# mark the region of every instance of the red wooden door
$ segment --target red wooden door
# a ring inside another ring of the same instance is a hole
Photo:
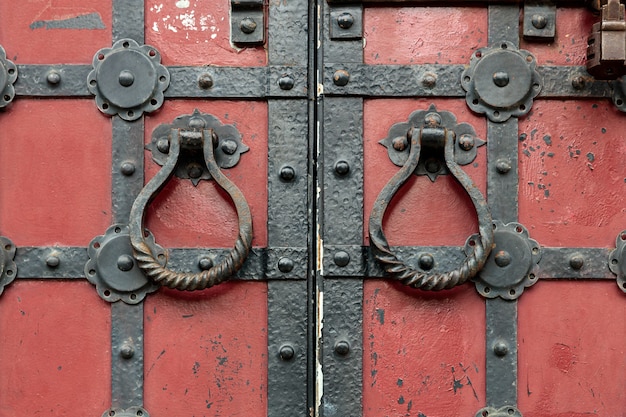
[[[0,240],[0,417],[35,415],[152,416],[549,416],[622,416],[624,406],[624,284],[626,251],[624,79],[594,79],[585,69],[588,35],[600,18],[590,2],[438,2],[168,0],[44,1],[0,2]]]

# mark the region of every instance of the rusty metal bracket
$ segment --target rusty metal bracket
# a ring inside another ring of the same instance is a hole
[[[17,79],[18,73],[16,65],[11,61],[7,59],[5,50],[0,45],[0,108],[6,107],[13,99],[15,95],[14,84]]]
[[[483,408],[476,413],[475,417],[522,417],[521,413],[516,407],[512,406],[506,406],[501,408],[487,407]]]
[[[556,3],[552,0],[526,0],[524,3],[523,35],[526,40],[551,42],[555,39],[556,19]]]
[[[164,92],[169,85],[170,75],[166,67],[160,64],[161,58],[159,52],[153,47],[146,45],[140,45],[132,39],[121,39],[113,44],[112,48],[103,48],[94,55],[93,62],[93,70],[88,74],[87,81],[89,92],[95,96],[96,103],[100,111],[108,115],[119,115],[122,119],[130,121],[140,118],[144,112],[150,113],[160,108],[164,100]]]
[[[490,47],[477,49],[472,55],[469,68],[464,71],[461,78],[461,84],[466,93],[466,101],[471,110],[477,113],[484,114],[493,122],[504,122],[513,116],[518,117],[526,114],[530,111],[534,99],[542,89],[542,78],[536,70],[536,59],[530,52],[519,49],[512,43],[508,41],[502,41]]]
[[[107,410],[103,413],[102,417],[150,417],[148,412],[142,407],[131,407],[127,409],[122,409],[114,408]]]
[[[242,153],[248,152],[249,148],[241,141],[241,133],[232,125],[224,125],[213,115],[202,113],[196,109],[191,115],[183,115],[178,117],[170,124],[159,125],[153,132],[151,142],[145,148],[151,151],[154,162],[163,167],[170,155],[170,146],[173,131],[174,136],[178,135],[178,129],[198,130],[205,129],[211,129],[218,141],[214,149],[215,160],[220,168],[230,168],[235,166],[239,161]],[[211,176],[204,162],[202,148],[198,146],[183,146],[183,151],[179,154],[175,175],[182,179],[190,179],[195,186],[202,179],[210,180]]]
[[[158,286],[148,279],[137,266],[133,256],[130,240],[128,226],[120,224],[115,224],[108,228],[104,235],[95,237],[90,243],[88,249],[89,260],[85,265],[84,271],[86,279],[95,286],[100,297],[106,301],[113,302],[120,300],[128,304],[137,304],[143,300],[147,294],[157,290]],[[154,238],[148,231],[145,239],[146,243],[157,256],[158,261],[163,264],[165,260],[165,251],[154,242]]]
[[[626,293],[626,230],[624,230],[616,237],[616,248],[611,253],[609,257],[609,267],[612,272],[617,275],[617,284],[622,291]]]
[[[0,236],[0,296],[6,286],[13,282],[17,275],[17,267],[14,261],[16,252],[16,248],[12,241],[6,237]]]
[[[426,114],[432,114],[439,118],[439,124],[446,127],[448,131],[454,132],[455,137],[454,144],[454,161],[460,165],[467,165],[475,160],[477,153],[477,148],[484,145],[485,141],[477,137],[473,127],[466,123],[457,124],[456,118],[451,112],[443,111],[438,112],[432,104],[428,110],[419,110],[411,113],[407,122],[394,124],[389,130],[387,137],[379,142],[387,148],[390,160],[397,166],[403,167],[409,158],[410,148],[410,140],[409,136],[412,129],[418,131],[426,126]],[[414,173],[418,175],[427,175],[433,182],[440,175],[444,175],[449,173],[444,160],[443,150],[426,144],[422,148],[417,167]]]
[[[508,300],[513,300],[520,297],[525,288],[534,285],[538,279],[537,273],[538,265],[542,254],[540,246],[537,241],[530,239],[528,231],[523,225],[514,222],[506,224],[495,219],[493,223],[495,245],[483,268],[474,279],[477,290],[481,295],[487,298],[494,298],[498,297]],[[468,239],[464,250],[467,256],[473,252],[478,234]]]
[[[264,4],[263,0],[231,0],[231,42],[236,45],[241,46],[251,46],[263,44],[265,41],[265,17]]]
[[[363,36],[363,5],[346,5],[344,6],[335,6],[330,8],[330,20],[329,24],[330,38],[332,40],[350,40],[361,39]]]
[[[194,129],[172,128],[170,132],[169,156],[162,168],[143,189],[137,197],[131,209],[129,222],[131,243],[137,264],[142,271],[156,283],[171,288],[190,291],[205,289],[226,281],[241,268],[251,248],[252,236],[252,218],[248,204],[243,194],[221,171],[216,161],[215,149],[220,143],[216,131],[212,129],[206,129],[204,125],[199,125]],[[234,247],[215,265],[211,262],[206,262],[200,273],[175,272],[166,267],[167,253],[164,265],[159,259],[159,254],[154,252],[145,239],[143,224],[147,206],[165,186],[174,174],[182,148],[203,149],[204,163],[210,175],[216,182],[233,200],[239,220],[239,233]]]
[[[408,286],[425,290],[437,290],[448,289],[465,282],[476,275],[485,263],[493,247],[494,235],[491,215],[486,201],[469,176],[461,169],[454,159],[455,144],[462,136],[457,137],[454,132],[442,125],[443,116],[436,111],[436,106],[432,105],[424,116],[424,126],[419,128],[412,128],[407,136],[410,149],[409,155],[404,165],[385,186],[376,199],[369,219],[369,233],[372,252],[390,276]],[[423,267],[417,269],[403,262],[392,251],[384,233],[382,225],[384,216],[391,199],[417,168],[422,148],[430,148],[437,152],[443,152],[446,165],[453,176],[465,190],[474,204],[479,222],[480,238],[476,239],[474,249],[465,259],[460,267],[445,273],[431,273],[423,271],[431,268]]]

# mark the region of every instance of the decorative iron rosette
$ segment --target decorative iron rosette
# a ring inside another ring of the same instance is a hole
[[[16,65],[11,61],[7,59],[5,50],[0,45],[0,88],[1,92],[0,97],[0,108],[6,107],[13,99],[15,95],[15,92],[13,84],[16,82],[18,74]]]
[[[109,227],[104,235],[95,237],[90,243],[88,248],[89,260],[85,266],[85,275],[88,281],[95,285],[98,293],[103,300],[110,302],[121,300],[128,304],[136,304],[142,301],[148,293],[156,291],[159,287],[148,278],[137,265],[133,255],[129,233],[129,229],[127,225],[116,224]],[[158,262],[165,264],[166,256],[164,249],[155,243],[154,237],[149,231],[145,230],[145,240],[157,256]]]
[[[474,279],[478,292],[486,298],[494,298],[498,297],[508,300],[514,300],[521,296],[525,288],[534,285],[538,279],[536,272],[542,255],[540,246],[537,241],[530,238],[528,230],[522,225],[518,223],[511,223],[505,224],[495,219],[493,223],[494,235],[494,246],[483,268],[478,273]],[[478,235],[473,235],[467,241],[465,247],[465,254],[472,254],[477,241]]]
[[[150,113],[160,108],[164,100],[164,91],[169,87],[170,75],[166,67],[160,64],[161,60],[159,52],[153,47],[146,45],[140,45],[132,39],[123,39],[118,41],[110,48],[105,48],[98,51],[93,58],[93,69],[89,74],[87,79],[89,91],[95,95],[96,103],[99,110],[108,115],[119,115],[122,119],[130,121],[138,119],[145,112]]]
[[[626,230],[624,230],[616,237],[616,248],[609,254],[609,267],[612,272],[617,275],[617,284],[622,291],[626,293]]]
[[[426,115],[434,114],[439,118],[440,125],[454,132],[456,139],[454,145],[454,161],[460,165],[467,165],[474,161],[477,155],[477,148],[485,144],[485,141],[478,137],[473,127],[467,123],[457,123],[456,115],[447,111],[438,111],[432,103],[428,110],[419,110],[411,113],[407,122],[397,123],[389,128],[387,137],[378,142],[387,148],[389,158],[396,165],[400,167],[404,166],[409,158],[410,148],[410,140],[409,135],[414,127],[418,130],[426,125]],[[442,158],[426,146],[422,149],[415,175],[426,175],[433,181],[440,175],[444,175],[449,173]]]
[[[536,70],[536,59],[530,52],[516,48],[511,42],[504,41],[491,47],[481,48],[475,51],[470,60],[470,66],[462,74],[461,83],[466,92],[466,101],[471,110],[477,113],[484,114],[493,122],[504,122],[512,116],[518,117],[526,114],[530,111],[534,99],[542,89],[542,78]]]
[[[200,131],[204,129],[211,129],[214,134],[215,147],[214,152],[215,160],[220,168],[226,169],[234,167],[239,161],[242,154],[248,151],[249,147],[242,142],[242,134],[232,125],[225,125],[216,117],[210,114],[202,113],[195,109],[191,115],[180,115],[170,124],[159,125],[153,132],[151,142],[145,147],[151,151],[153,160],[162,167],[169,157],[171,129],[187,129]],[[181,179],[190,179],[195,186],[202,179],[212,179],[205,163],[202,148],[188,149],[181,153],[174,174]]]
[[[12,241],[5,237],[0,236],[0,295],[4,290],[4,288],[14,281],[17,275],[17,267],[14,261],[16,250],[16,248]]]

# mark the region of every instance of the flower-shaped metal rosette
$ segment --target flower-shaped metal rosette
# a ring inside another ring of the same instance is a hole
[[[12,241],[5,237],[0,236],[0,295],[3,292],[5,287],[14,281],[17,275],[17,267],[14,261],[16,250],[16,248]]]
[[[477,291],[486,298],[494,298],[498,297],[509,300],[517,299],[523,292],[525,288],[534,285],[537,281],[537,268],[542,255],[540,246],[537,241],[530,239],[527,229],[519,223],[511,223],[505,224],[497,220],[493,220],[495,245],[482,269],[474,278]],[[473,235],[467,241],[464,249],[466,254],[471,254],[476,243],[478,235]]]
[[[616,248],[609,254],[609,267],[612,272],[617,275],[617,283],[621,290],[626,293],[626,230],[624,230],[616,237]]]
[[[530,111],[534,98],[541,92],[542,80],[540,75],[536,70],[536,60],[530,52],[516,48],[514,44],[505,41],[491,47],[477,49],[470,59],[470,65],[463,73],[461,77],[461,83],[466,92],[466,101],[471,110],[477,113],[486,114],[491,121],[498,122],[504,122],[512,116],[521,116],[526,114]]]
[[[411,113],[407,122],[397,123],[390,127],[387,137],[378,142],[387,148],[389,158],[396,166],[403,167],[409,157],[410,147],[410,135],[413,128],[418,130],[426,125],[426,115],[435,115],[440,118],[441,126],[453,131],[456,137],[454,148],[454,161],[460,165],[466,165],[474,161],[477,155],[477,148],[485,144],[484,140],[480,139],[472,126],[466,123],[457,124],[457,118],[449,111],[438,111],[432,103],[428,110],[419,110]],[[442,158],[438,158],[431,154],[425,147],[422,151],[415,175],[427,175],[433,182],[440,175],[448,174],[448,170]]]
[[[89,91],[94,94],[98,108],[104,113],[110,115],[118,115],[123,119],[130,121],[138,119],[145,112],[152,112],[160,108],[164,100],[164,91],[169,87],[170,75],[166,67],[160,64],[161,58],[159,52],[153,47],[146,45],[140,45],[132,39],[123,39],[118,41],[110,48],[105,48],[98,51],[93,58],[93,69],[89,74],[87,80]]]
[[[623,112],[626,112],[626,76],[612,82],[613,88],[613,93],[612,98],[613,102],[618,109]]]
[[[85,275],[88,281],[95,285],[98,293],[105,301],[114,302],[121,300],[128,304],[136,304],[142,301],[148,293],[156,291],[159,287],[139,269],[134,258],[127,225],[116,224],[108,228],[104,235],[95,237],[91,242],[88,248],[89,261],[85,264]],[[166,252],[155,243],[153,235],[146,229],[146,241],[157,254],[157,260],[164,265],[166,261]]]
[[[15,95],[14,84],[17,79],[18,73],[16,65],[11,61],[7,59],[5,50],[0,45],[0,92],[1,90],[0,99],[0,108],[6,107],[13,99]]]
[[[232,125],[223,125],[218,118],[210,114],[202,113],[196,109],[191,115],[182,115],[178,117],[170,124],[162,124],[153,131],[151,143],[145,146],[152,152],[152,159],[162,167],[169,157],[170,134],[172,129],[196,130],[200,132],[205,129],[211,129],[213,133],[215,160],[220,168],[232,168],[238,163],[242,154],[248,151],[249,147],[242,143],[242,134]],[[187,149],[181,153],[175,172],[176,176],[183,179],[190,179],[195,186],[202,179],[212,179],[205,165],[203,151],[199,149]]]

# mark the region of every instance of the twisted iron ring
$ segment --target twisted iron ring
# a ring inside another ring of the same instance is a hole
[[[132,207],[130,215],[129,232],[134,255],[138,266],[146,275],[157,283],[174,289],[190,291],[206,289],[226,281],[241,268],[250,250],[253,234],[251,212],[243,194],[221,171],[215,160],[212,138],[213,134],[212,130],[206,130],[202,132],[189,132],[190,135],[194,134],[203,136],[203,150],[206,166],[212,177],[220,187],[228,193],[235,205],[238,217],[239,233],[234,246],[221,261],[209,269],[196,273],[179,272],[173,271],[165,266],[157,259],[144,239],[143,226],[146,207],[163,188],[172,176],[178,163],[180,152],[180,132],[173,128],[171,137],[170,150],[170,156],[162,168],[149,182],[139,194]]]
[[[413,173],[418,164],[421,148],[420,135],[414,128],[411,137],[411,146],[408,159],[404,165],[391,179],[382,190],[375,201],[369,220],[369,232],[371,248],[375,257],[383,266],[385,271],[395,280],[399,281],[408,286],[415,288],[434,291],[451,288],[465,282],[476,275],[483,266],[494,245],[494,237],[492,225],[492,218],[484,198],[472,180],[459,166],[454,159],[454,144],[455,136],[453,132],[446,130],[444,141],[444,156],[447,167],[454,178],[458,181],[468,194],[474,204],[479,222],[479,230],[480,238],[476,242],[473,253],[467,257],[459,268],[445,273],[426,273],[416,269],[400,260],[391,250],[382,227],[383,219],[388,205],[395,194]]]

